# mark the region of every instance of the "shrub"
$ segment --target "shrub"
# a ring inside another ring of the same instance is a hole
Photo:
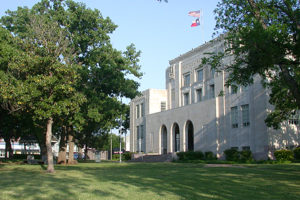
[[[14,154],[13,157],[13,159],[19,159],[26,160],[27,159],[27,155],[25,154]]]
[[[34,156],[35,161],[36,160],[40,160],[41,158],[41,156],[40,155],[26,154],[15,154],[13,155],[13,159],[15,159],[26,160],[28,155],[30,155]]]
[[[202,160],[204,159],[204,155],[203,152],[199,151],[189,151],[187,152],[178,152],[177,155],[179,160]]]
[[[177,152],[178,160],[184,160],[184,156],[185,152]]]
[[[252,152],[249,150],[243,150],[239,152],[240,156],[240,159],[242,162],[246,162],[253,161]]]
[[[209,151],[207,152],[205,152],[205,160],[215,160],[216,158],[216,156],[212,153],[214,152]]]
[[[123,159],[127,161],[127,160],[131,160],[132,152],[125,152],[122,157]]]
[[[298,147],[293,150],[294,154],[294,158],[297,160],[300,160],[300,147]]]
[[[277,161],[292,161],[294,158],[293,152],[291,150],[281,149],[283,150],[278,150],[274,152],[274,155]]]
[[[239,161],[240,155],[239,156],[239,151],[235,149],[226,149],[224,152],[225,156],[227,161]]]

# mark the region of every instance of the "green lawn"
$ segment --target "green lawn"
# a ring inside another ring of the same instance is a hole
[[[182,163],[84,163],[72,166],[56,166],[56,172],[48,175],[40,165],[12,165],[4,164],[0,165],[0,200],[29,199],[48,199],[71,200],[80,199],[84,200],[97,199],[140,199],[144,200],[149,199],[215,199],[226,200],[238,199],[240,200],[251,199],[255,200],[260,199],[280,199],[289,200],[300,199],[300,164],[270,165],[240,165],[243,167],[206,167],[202,164]]]

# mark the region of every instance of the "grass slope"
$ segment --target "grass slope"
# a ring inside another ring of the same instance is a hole
[[[27,200],[44,199],[74,200],[77,199],[87,200],[98,199],[141,199],[145,200],[150,199],[215,199],[220,200],[231,199],[299,199],[300,195],[300,164],[278,165],[242,165],[242,167],[206,167],[202,164],[184,163],[87,163],[71,166],[56,166],[56,172],[48,175],[40,165],[12,165],[4,164],[0,165],[0,200],[29,199]]]

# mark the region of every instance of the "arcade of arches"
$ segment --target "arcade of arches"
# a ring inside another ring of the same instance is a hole
[[[169,131],[164,123],[161,127],[160,133],[160,150],[161,154],[166,154],[169,152],[190,151],[194,151],[194,128],[193,124],[189,119],[185,124],[184,133],[180,133],[180,129],[178,124],[176,122],[172,124],[171,129],[170,127]],[[180,143],[185,143],[186,145],[185,146]],[[183,138],[185,142],[182,141]]]

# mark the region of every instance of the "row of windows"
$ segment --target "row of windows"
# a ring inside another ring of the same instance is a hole
[[[289,118],[288,123],[290,124],[299,125],[300,123],[300,111],[297,111]]]
[[[231,86],[230,89],[230,93],[233,94],[237,94],[239,91],[244,92],[248,91],[249,87],[248,89],[248,86],[240,86],[242,87],[236,86]]]
[[[200,89],[196,89],[195,94],[196,92],[196,98],[195,102],[199,102],[203,101],[203,92],[202,88],[198,88]],[[214,98],[215,98],[215,88],[214,84],[213,84],[209,86],[208,97],[209,99]],[[183,94],[184,101],[184,105],[188,105],[189,103],[189,92]]]
[[[141,117],[145,116],[145,111],[144,104],[142,103],[137,105],[136,106],[136,119],[140,118]]]
[[[241,114],[242,122],[243,127],[246,127],[250,125],[249,109],[249,105],[248,104],[240,106],[241,110]],[[235,107],[231,107],[231,124],[232,128],[238,128],[239,126],[239,111],[238,106],[233,106]]]
[[[187,73],[183,75],[183,87],[189,87],[191,82],[191,80],[190,73]],[[195,74],[196,74],[196,82],[203,82],[204,78],[203,69],[198,69]],[[212,79],[215,75],[215,69],[211,69],[210,72],[210,76]]]
[[[249,151],[250,150],[250,146],[242,146],[242,150],[245,151]],[[239,148],[237,147],[231,147],[231,149],[239,150]]]

